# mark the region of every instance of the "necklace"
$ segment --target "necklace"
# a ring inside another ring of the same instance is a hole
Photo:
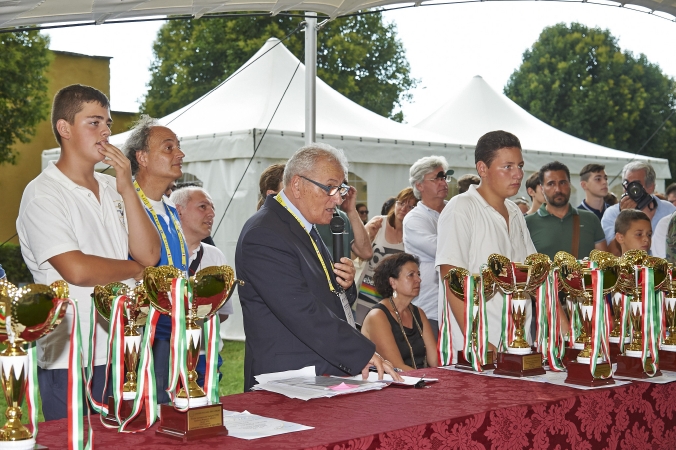
[[[389,299],[392,308],[394,311],[403,336],[408,346],[410,353],[413,366],[414,370],[418,368],[415,362],[414,354],[412,348],[405,331],[403,325],[399,312],[391,296]],[[414,322],[422,340],[423,336],[422,329],[418,321],[413,313],[413,309],[409,303],[408,307],[411,314]],[[427,367],[426,354],[426,349],[423,338],[423,347],[425,351],[424,361],[423,362],[423,367]]]

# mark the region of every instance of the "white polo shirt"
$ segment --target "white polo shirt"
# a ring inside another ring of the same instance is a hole
[[[422,309],[430,320],[438,320],[439,316],[438,309],[438,300],[439,280],[438,271],[435,265],[435,261],[437,250],[437,226],[440,213],[430,208],[421,201],[405,217],[403,221],[403,240],[405,251],[418,257],[420,261],[420,272],[421,282],[419,295],[413,299],[412,303]]]
[[[453,197],[446,206],[440,215],[438,225],[436,268],[443,264],[464,268],[474,274],[479,273],[482,264],[487,263],[488,256],[493,253],[501,254],[514,262],[523,262],[527,256],[536,252],[523,216],[518,206],[509,200],[504,200],[509,214],[509,230],[503,216],[497,211],[478,193],[476,185],[471,185],[467,192]],[[502,313],[502,294],[496,294],[487,304],[489,341],[497,346],[500,340]],[[458,350],[462,350],[463,338],[462,331],[453,315],[451,321],[454,363]],[[444,285],[440,284],[439,312],[443,306]],[[530,309],[528,309],[525,328],[528,339],[530,325]]]
[[[23,193],[16,225],[23,257],[37,284],[48,284],[63,278],[48,261],[53,256],[78,250],[85,254],[114,259],[126,260],[128,256],[128,234],[124,203],[116,188],[116,180],[111,176],[95,173],[99,186],[100,204],[93,192],[73,182],[56,167],[53,161],[41,174],[28,184]],[[69,307],[66,316],[60,325],[51,333],[37,341],[38,366],[45,369],[68,369],[69,336],[72,324],[72,313]],[[89,343],[92,286],[76,286],[69,283],[70,297],[77,300],[84,355],[88,355]],[[106,363],[107,350],[106,346],[108,323],[97,313],[97,330],[94,365],[102,365]],[[134,280],[121,280],[134,287]]]

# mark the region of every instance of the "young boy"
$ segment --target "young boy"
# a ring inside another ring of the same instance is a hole
[[[160,258],[160,243],[158,233],[146,213],[132,185],[129,161],[120,150],[108,143],[111,120],[109,102],[105,94],[91,87],[71,84],[55,94],[51,118],[54,134],[61,148],[60,160],[49,165],[41,174],[28,184],[23,194],[16,226],[24,259],[36,283],[47,284],[63,278],[69,285],[70,297],[77,300],[84,354],[88,354],[92,302],[90,296],[94,286],[122,280],[133,286],[134,279],[140,279],[145,266],[155,265]],[[69,335],[72,324],[72,313],[70,307],[63,321],[53,332],[37,341],[38,380],[45,421],[67,417],[68,405],[67,398]],[[94,369],[93,393],[95,400],[102,401],[106,358],[107,322],[97,315]],[[95,172],[95,165],[102,160],[116,171],[116,178]]]
[[[648,253],[651,247],[652,233],[652,227],[650,219],[644,212],[633,209],[627,209],[620,212],[615,222],[615,240],[619,243],[623,255],[628,250],[644,250]]]

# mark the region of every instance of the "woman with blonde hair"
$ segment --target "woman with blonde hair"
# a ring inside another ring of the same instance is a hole
[[[403,219],[418,203],[411,187],[406,187],[397,196],[394,206],[387,216],[376,216],[366,224],[366,229],[372,244],[373,254],[372,258],[365,262],[362,281],[359,286],[359,292],[356,304],[356,322],[361,324],[366,315],[382,298],[378,293],[373,282],[373,275],[381,260],[388,255],[404,251],[403,238]]]

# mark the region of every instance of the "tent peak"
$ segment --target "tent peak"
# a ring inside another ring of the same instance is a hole
[[[475,75],[473,78],[483,79],[484,78],[480,75]]]
[[[276,43],[280,41],[278,38],[274,37],[270,37],[266,42],[271,43]]]

